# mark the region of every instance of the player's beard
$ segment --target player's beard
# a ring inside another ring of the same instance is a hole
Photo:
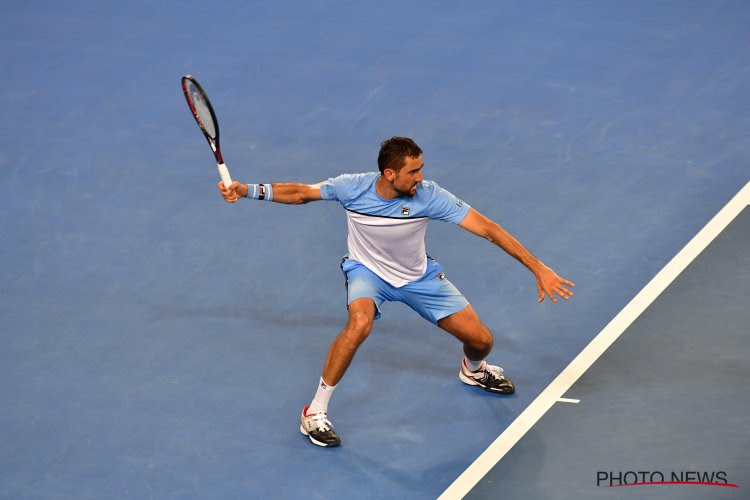
[[[394,186],[393,189],[400,195],[398,196],[414,197],[416,194],[416,190],[418,187],[419,183],[418,183],[413,186],[414,191],[412,193],[412,190],[404,191],[399,189]]]

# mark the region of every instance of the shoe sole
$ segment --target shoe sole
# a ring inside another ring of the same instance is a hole
[[[464,383],[468,385],[477,386],[485,390],[485,391],[497,394],[514,394],[515,390],[514,387],[509,390],[498,390],[488,389],[484,386],[480,384],[472,378],[464,375],[463,370],[460,370],[459,375],[459,379]]]
[[[334,447],[339,446],[340,443],[332,444],[327,444],[319,441],[312,437],[309,433],[305,431],[304,427],[300,424],[300,432],[310,440],[310,442],[317,446],[324,447]]]

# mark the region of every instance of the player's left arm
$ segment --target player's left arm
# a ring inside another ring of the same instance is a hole
[[[557,301],[555,293],[567,301],[574,293],[564,285],[575,287],[574,283],[559,277],[555,272],[539,260],[528,250],[511,234],[504,229],[497,223],[472,208],[458,225],[472,233],[484,238],[498,246],[525,266],[535,275],[539,294],[539,302],[543,302],[546,293],[553,302]]]

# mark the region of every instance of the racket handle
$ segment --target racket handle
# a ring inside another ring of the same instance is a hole
[[[223,182],[224,186],[228,188],[231,185],[232,181],[227,167],[224,163],[220,163],[219,165],[218,163],[218,168],[221,178]]]

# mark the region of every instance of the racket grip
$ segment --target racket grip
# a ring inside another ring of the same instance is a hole
[[[219,165],[218,163],[218,170],[222,179],[224,186],[228,188],[231,185],[232,181],[227,167],[224,163],[220,163]]]

